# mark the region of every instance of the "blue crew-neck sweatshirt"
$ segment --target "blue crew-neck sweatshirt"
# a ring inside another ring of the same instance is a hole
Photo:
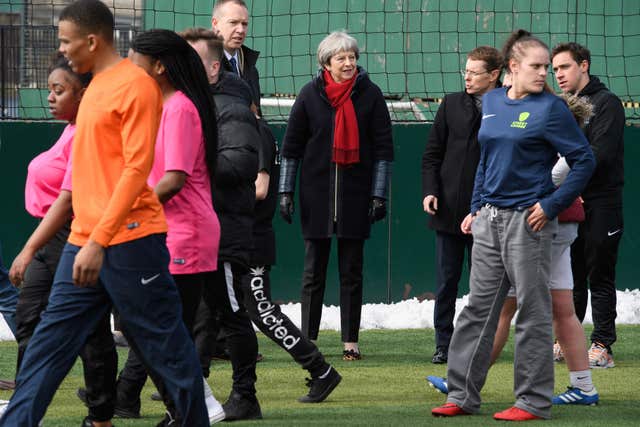
[[[595,167],[595,160],[589,144],[564,101],[550,93],[531,94],[521,99],[510,99],[507,95],[508,88],[498,88],[483,96],[483,114],[478,138],[481,148],[481,155],[476,174],[470,213],[474,214],[486,203],[497,207],[524,210],[539,201],[547,218],[552,219],[574,201],[585,187]],[[559,153],[565,157],[571,169],[563,185],[556,190],[551,179],[551,171]]]

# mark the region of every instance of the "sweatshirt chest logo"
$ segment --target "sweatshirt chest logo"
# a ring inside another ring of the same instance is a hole
[[[529,118],[530,114],[529,112],[524,112],[520,113],[517,121],[513,121],[511,124],[511,128],[516,128],[525,129],[527,125],[527,121],[525,121]]]

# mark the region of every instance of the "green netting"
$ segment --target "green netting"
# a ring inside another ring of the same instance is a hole
[[[513,29],[522,28],[530,30],[551,46],[560,42],[575,41],[586,45],[592,51],[592,73],[598,76],[626,103],[628,120],[640,122],[640,0],[326,0],[247,0],[251,20],[247,44],[262,53],[258,62],[263,98],[292,97],[311,79],[317,69],[315,54],[318,43],[330,31],[344,28],[357,38],[362,51],[360,62],[391,101],[415,101],[414,105],[392,103],[395,121],[430,120],[438,106],[437,101],[447,93],[462,90],[463,81],[458,72],[463,67],[467,52],[477,46],[485,44],[499,47]],[[0,26],[18,32],[19,45],[1,52],[11,52],[18,64],[12,75],[14,80],[5,85],[33,89],[46,87],[46,65],[37,59],[56,47],[55,34],[56,16],[68,0],[9,1],[0,0]],[[131,37],[138,31],[156,27],[180,30],[190,26],[210,26],[213,0],[108,0],[115,11],[120,49],[125,52]],[[10,91],[16,99],[3,99],[3,117],[39,118],[47,115],[22,99],[23,91]],[[271,120],[285,120],[289,110],[268,100],[263,111]],[[414,110],[399,110],[400,105]]]

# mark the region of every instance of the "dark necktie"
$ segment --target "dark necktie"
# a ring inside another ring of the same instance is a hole
[[[229,57],[229,62],[232,68],[233,74],[234,72],[237,76],[238,74],[237,62],[235,58],[236,57],[231,57],[230,59]]]

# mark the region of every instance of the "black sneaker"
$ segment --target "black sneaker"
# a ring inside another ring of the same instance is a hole
[[[114,408],[114,416],[121,418],[131,418],[136,419],[141,418],[140,411],[140,402],[138,399],[137,405],[135,404],[129,407],[124,406],[122,405],[116,404]],[[77,396],[88,408],[87,393],[85,388],[78,388],[76,392]]]
[[[308,394],[299,398],[298,401],[302,403],[318,403],[324,401],[340,382],[342,378],[338,372],[332,367],[324,378],[316,378],[306,379],[309,390]]]
[[[255,419],[262,419],[262,416],[260,406],[256,398],[251,399],[243,396],[236,392],[232,391],[227,401],[222,405],[226,416],[224,421],[246,420]]]
[[[94,427],[94,426],[93,422],[88,418],[90,417],[85,417],[81,425],[81,427]]]
[[[440,347],[438,347],[432,358],[432,363],[435,364],[443,364],[447,363],[448,359],[448,353],[447,349]]]

